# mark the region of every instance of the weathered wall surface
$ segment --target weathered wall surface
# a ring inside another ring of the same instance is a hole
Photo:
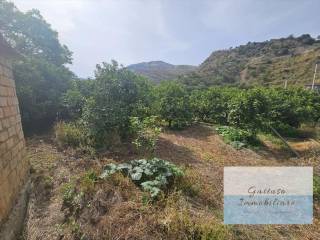
[[[27,179],[29,164],[26,157],[24,137],[22,129],[21,120],[18,102],[16,94],[15,83],[13,79],[10,61],[8,60],[9,56],[2,51],[0,51],[0,227],[7,218],[18,199],[19,194]]]

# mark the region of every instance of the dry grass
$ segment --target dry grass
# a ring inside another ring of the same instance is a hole
[[[152,200],[135,185],[132,181],[120,174],[116,174],[104,181],[93,180],[92,173],[99,175],[104,164],[112,162],[126,161],[140,156],[130,152],[130,148],[121,148],[118,153],[107,153],[96,160],[59,152],[50,142],[37,139],[29,140],[28,152],[33,168],[33,189],[25,233],[25,240],[48,239],[88,239],[92,240],[105,239],[204,239],[320,239],[320,224],[319,219],[320,211],[319,202],[314,203],[314,225],[245,225],[223,225],[223,166],[314,166],[316,174],[320,175],[320,157],[317,145],[311,141],[303,142],[291,142],[292,146],[304,156],[300,159],[290,158],[286,152],[271,142],[266,143],[264,148],[256,151],[248,149],[236,150],[225,144],[219,136],[209,126],[192,126],[186,130],[178,132],[171,131],[162,134],[156,150],[156,156],[171,161],[185,168],[185,176],[175,181],[173,189],[156,201]],[[74,192],[69,205],[64,204],[64,195],[61,189],[68,183]]]

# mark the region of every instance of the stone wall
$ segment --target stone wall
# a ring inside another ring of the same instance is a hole
[[[13,78],[9,55],[3,51],[0,51],[0,226],[5,222],[14,206],[18,201],[19,194],[27,179],[29,164],[26,155],[24,137],[22,129],[18,101],[16,94],[15,83]]]

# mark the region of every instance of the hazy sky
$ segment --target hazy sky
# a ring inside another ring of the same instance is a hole
[[[97,63],[114,59],[125,65],[146,61],[161,60],[175,64],[189,64],[198,65],[214,50],[245,44],[249,41],[262,41],[272,38],[285,37],[291,34],[298,35],[309,33],[314,37],[320,35],[320,0],[315,0],[12,0],[20,10],[24,11],[34,8],[39,9],[45,18],[59,34],[61,42],[67,45],[73,53],[73,64],[70,68],[81,77],[91,76]]]

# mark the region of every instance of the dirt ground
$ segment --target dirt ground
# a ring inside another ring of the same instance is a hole
[[[171,161],[186,169],[187,174],[181,186],[182,191],[174,191],[156,203],[144,203],[144,193],[131,182],[122,176],[117,176],[113,179],[91,186],[85,185],[86,189],[85,194],[81,196],[76,209],[65,206],[62,191],[66,184],[74,183],[76,189],[83,185],[83,176],[90,170],[99,172],[106,163],[115,162],[121,162],[140,157],[132,152],[130,148],[120,148],[117,153],[107,154],[94,159],[67,151],[59,151],[49,136],[28,139],[28,153],[32,168],[32,189],[23,239],[27,240],[58,239],[191,239],[320,239],[320,206],[318,201],[314,202],[314,223],[310,225],[237,225],[223,226],[223,166],[313,166],[315,174],[320,175],[320,143],[312,139],[293,139],[288,142],[299,153],[300,158],[293,158],[291,152],[268,141],[264,141],[264,146],[256,149],[245,149],[237,150],[224,142],[211,126],[197,125],[182,131],[169,131],[162,133],[157,145],[156,156],[163,159]]]

